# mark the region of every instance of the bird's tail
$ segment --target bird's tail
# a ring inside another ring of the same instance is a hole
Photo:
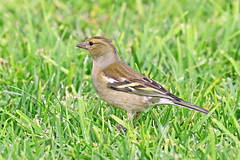
[[[182,100],[180,101],[177,100],[173,101],[175,105],[178,105],[191,109],[201,112],[205,114],[208,114],[209,112],[209,110],[203,108],[190,103]]]

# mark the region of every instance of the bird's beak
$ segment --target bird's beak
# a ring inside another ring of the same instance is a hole
[[[88,47],[86,42],[85,42],[78,44],[75,46],[79,48],[86,49],[87,51]]]

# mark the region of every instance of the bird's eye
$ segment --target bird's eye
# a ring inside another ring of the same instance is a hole
[[[90,41],[89,44],[91,47],[94,43]]]

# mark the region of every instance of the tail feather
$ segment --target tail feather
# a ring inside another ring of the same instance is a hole
[[[182,100],[183,101],[176,101],[178,100],[174,101],[173,100],[174,104],[178,105],[191,109],[201,112],[205,114],[208,114],[209,112],[209,110],[203,108],[195,105],[188,102],[186,102]]]

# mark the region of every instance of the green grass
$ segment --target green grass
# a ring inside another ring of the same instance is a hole
[[[0,55],[1,59],[0,76],[0,159],[167,159],[240,159],[240,54],[240,0],[204,0],[200,1],[180,0],[148,2],[139,0],[126,2],[117,1],[114,3],[106,0],[98,1],[32,1],[28,0],[20,1],[14,1],[0,0]],[[92,63],[90,55],[86,51],[77,49],[75,45],[94,35],[101,35],[112,39],[123,60],[133,68],[159,82],[167,89],[176,95],[190,102],[208,109],[216,114],[212,116],[206,115],[180,107],[167,105],[152,107],[144,111],[134,124],[126,121],[127,112],[104,103],[96,94],[91,79],[91,71]],[[129,129],[124,133],[120,132],[114,128],[118,123],[122,123]],[[137,124],[137,128],[132,127]]]

